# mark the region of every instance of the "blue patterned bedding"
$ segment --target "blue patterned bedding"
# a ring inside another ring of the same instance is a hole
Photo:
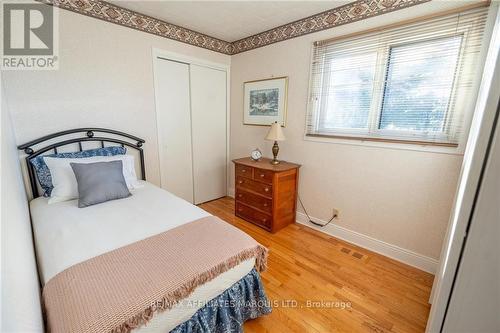
[[[243,332],[243,323],[247,320],[256,318],[271,313],[270,303],[265,294],[261,279],[259,274],[254,267],[249,273],[217,297],[213,299],[200,309],[187,321],[174,328],[170,333],[224,333]]]
[[[43,194],[45,197],[49,197],[53,188],[52,179],[49,168],[48,167],[44,160],[44,157],[69,158],[82,158],[98,156],[109,156],[122,155],[126,154],[126,148],[118,146],[109,146],[111,147],[106,147],[73,152],[52,154],[48,155],[41,155],[34,158],[30,161],[34,168],[36,175],[36,177],[40,185],[44,192]]]

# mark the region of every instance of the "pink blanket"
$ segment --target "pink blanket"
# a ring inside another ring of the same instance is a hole
[[[196,288],[250,258],[256,258],[256,268],[260,271],[265,270],[267,259],[267,249],[243,232],[216,217],[210,216],[195,221],[93,258],[75,265],[63,271],[51,279],[43,288],[43,300],[49,332],[127,332],[148,322],[156,312],[164,311],[191,294]]]

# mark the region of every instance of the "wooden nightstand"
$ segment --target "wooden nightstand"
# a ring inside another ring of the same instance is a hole
[[[273,233],[291,223],[294,223],[296,218],[296,206],[298,183],[298,178],[300,165],[283,161],[277,165],[270,164],[270,159],[264,157],[259,161],[254,161],[248,157],[233,160],[235,167],[235,215],[255,224]]]

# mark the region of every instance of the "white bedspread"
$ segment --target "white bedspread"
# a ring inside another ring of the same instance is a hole
[[[101,254],[209,215],[207,212],[147,182],[143,182],[144,186],[134,191],[132,197],[78,209],[76,200],[49,204],[47,198],[40,197],[32,200],[30,204],[38,263],[43,285],[62,270],[73,265]],[[217,296],[248,273],[254,265],[254,259],[244,262],[209,282],[199,287],[187,299],[170,310],[156,316],[144,327],[136,331],[141,333],[167,332],[188,319],[208,301]]]

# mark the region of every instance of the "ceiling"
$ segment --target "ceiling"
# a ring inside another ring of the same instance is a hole
[[[107,0],[113,4],[140,13],[214,37],[231,42],[259,33],[284,24],[343,5],[352,1],[339,0],[323,1],[219,1],[153,1]]]

